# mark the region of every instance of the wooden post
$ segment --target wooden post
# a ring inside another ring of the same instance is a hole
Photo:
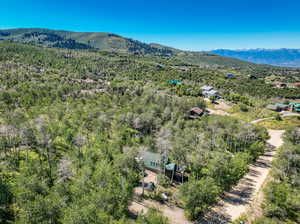
[[[175,168],[174,170],[173,168],[171,180],[171,185],[173,183],[174,173]]]
[[[145,177],[144,172],[144,166],[142,169],[142,196],[144,196],[144,175]]]

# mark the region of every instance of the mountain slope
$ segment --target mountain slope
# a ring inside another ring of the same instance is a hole
[[[171,55],[172,51],[166,48],[161,47],[157,48],[147,44],[127,38],[122,37],[114,34],[101,32],[80,32],[62,31],[43,29],[36,28],[34,29],[23,29],[1,30],[0,33],[0,40],[5,40],[18,42],[25,43],[29,43],[36,44],[49,47],[55,47],[73,49],[96,49],[112,51],[119,51],[137,53],[150,54],[166,56]]]
[[[262,64],[266,64],[278,66],[289,67],[300,67],[300,50],[298,49],[262,49],[240,50],[233,50],[220,49],[216,50],[210,51],[210,53],[216,54],[227,57],[231,57],[240,59],[255,63]]]
[[[228,54],[227,56],[225,51],[207,52],[200,52],[184,51],[154,43],[148,44],[128,38],[123,37],[115,34],[102,32],[74,32],[70,31],[54,30],[35,28],[29,29],[20,29],[0,30],[0,41],[9,41],[33,44],[39,46],[72,49],[90,49],[121,52],[126,53],[131,53],[139,55],[145,55],[169,57],[174,57],[187,64],[192,64],[201,66],[201,67],[233,69],[246,73],[251,73],[258,69],[263,70],[267,67],[268,70],[272,66],[259,65],[235,58],[236,54]]]

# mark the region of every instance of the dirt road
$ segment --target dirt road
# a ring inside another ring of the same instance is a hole
[[[229,223],[234,220],[247,211],[252,202],[256,199],[259,192],[269,173],[271,166],[272,161],[277,150],[283,143],[282,134],[283,136],[284,131],[278,130],[268,130],[269,134],[271,137],[268,141],[269,146],[264,155],[261,156],[255,163],[250,166],[250,170],[248,174],[243,177],[235,187],[228,192],[226,192],[222,198],[216,206],[212,210],[212,211],[199,221],[199,224],[222,224]]]
[[[224,195],[216,206],[207,215],[197,222],[199,224],[222,224],[229,223],[239,217],[248,210],[255,201],[259,201],[259,193],[263,185],[266,180],[271,168],[271,164],[277,150],[283,143],[282,135],[285,132],[281,130],[268,130],[269,134],[271,138],[268,141],[268,147],[264,155],[260,156],[254,164],[250,165],[248,174],[243,177],[236,186],[229,191],[224,193]],[[159,202],[151,200],[141,200],[143,201],[134,200],[128,209],[133,213],[137,214],[147,212],[148,208],[153,207],[161,211],[163,215],[169,218],[171,224],[193,224],[184,216],[184,210],[178,207],[161,204]],[[153,181],[152,174],[148,176]]]
[[[188,221],[184,214],[184,210],[180,208],[175,206],[171,206],[164,204],[160,204],[159,202],[151,200],[144,200],[140,202],[135,200],[132,203],[129,207],[130,211],[136,214],[146,213],[147,212],[149,208],[155,208],[162,212],[163,217],[164,216],[169,218],[170,224],[192,224],[192,222]]]

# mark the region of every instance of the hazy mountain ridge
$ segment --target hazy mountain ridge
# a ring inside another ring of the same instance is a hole
[[[221,56],[230,57],[231,57],[259,64],[267,64],[276,66],[291,67],[300,67],[300,49],[289,49],[284,48],[280,49],[259,49],[239,50],[217,49],[218,50],[209,51],[209,53],[217,54]]]
[[[32,44],[40,46],[71,49],[88,50],[93,49],[97,50],[112,51],[136,54],[139,55],[145,55],[169,57],[174,57],[188,64],[198,65],[202,67],[217,68],[235,69],[247,71],[259,68],[262,69],[269,66],[253,64],[256,63],[295,67],[300,63],[300,55],[294,53],[294,57],[289,64],[285,61],[281,63],[276,63],[276,57],[272,63],[270,63],[270,56],[261,56],[265,60],[255,60],[254,56],[249,56],[251,52],[246,50],[247,54],[242,51],[238,51],[239,54],[234,51],[219,50],[208,52],[201,52],[185,51],[155,43],[148,44],[112,33],[98,32],[78,32],[58,30],[53,30],[37,28],[21,28],[17,29],[0,30],[0,41],[9,41]],[[256,53],[256,57],[259,57],[259,53]],[[256,52],[254,49],[252,53]]]

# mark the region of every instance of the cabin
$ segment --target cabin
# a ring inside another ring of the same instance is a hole
[[[197,119],[201,117],[204,113],[204,112],[201,108],[197,107],[192,108],[189,112],[189,119]]]
[[[184,175],[186,167],[182,166],[179,166],[175,163],[169,163],[167,157],[159,153],[149,152],[150,151],[145,151],[140,154],[144,165],[146,169],[150,170],[156,173],[162,172],[171,179],[172,183],[174,181],[181,182],[183,183],[188,178]]]
[[[234,79],[235,77],[235,75],[230,73],[231,74],[228,74],[224,77],[227,79]]]

